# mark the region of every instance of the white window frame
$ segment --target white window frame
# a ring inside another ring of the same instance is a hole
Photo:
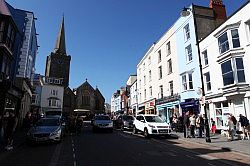
[[[162,79],[162,66],[159,66],[158,68],[159,80]]]
[[[168,70],[168,74],[171,74],[173,71],[172,64],[172,60],[170,58],[167,62]]]
[[[152,86],[149,87],[150,96],[151,98],[153,94],[152,87]]]
[[[182,91],[185,91],[194,90],[194,87],[193,82],[194,84],[193,77],[193,72],[187,72],[181,75],[182,85]]]
[[[210,72],[206,72],[205,74],[204,72],[204,82],[206,86],[206,91],[209,91],[207,92],[211,91],[212,87],[211,86],[211,81]],[[210,88],[211,89],[208,88],[209,86]],[[209,79],[208,80],[208,78],[209,78]]]
[[[192,50],[192,46],[190,43],[189,45],[185,47],[186,57],[186,62],[188,63],[192,61],[193,59]]]
[[[159,98],[163,98],[163,85],[160,85],[159,88]]]
[[[183,29],[184,31],[184,37],[185,41],[187,41],[191,38],[190,34],[190,30],[189,23],[185,25]]]
[[[170,96],[173,96],[174,92],[173,85],[173,80],[169,82],[169,88]]]
[[[205,50],[202,52],[203,62],[203,66],[208,66],[209,62],[208,57],[207,50]]]
[[[169,40],[167,44],[166,43],[166,48],[167,56],[171,54],[171,44]]]
[[[158,53],[158,62],[159,64],[162,60],[162,57],[161,50],[159,50]]]
[[[153,71],[149,70],[149,81],[152,81],[152,72]]]

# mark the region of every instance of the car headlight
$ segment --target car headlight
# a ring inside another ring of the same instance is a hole
[[[149,124],[148,126],[152,128],[155,128],[155,126]]]
[[[51,135],[57,135],[61,134],[61,129],[57,129],[57,130],[51,133]]]

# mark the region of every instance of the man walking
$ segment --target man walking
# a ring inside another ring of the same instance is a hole
[[[8,150],[12,150],[13,148],[13,137],[17,124],[18,120],[14,113],[15,112],[10,112],[10,113],[7,123],[6,130],[6,134],[5,132],[6,136],[7,146],[5,147],[7,151]]]
[[[242,139],[244,140],[246,136],[246,127],[249,126],[249,121],[246,117],[241,114],[240,113],[239,123],[241,124],[241,128],[243,133],[243,135]]]
[[[187,111],[184,116],[183,120],[184,132],[184,138],[189,137],[188,133],[189,123],[190,125],[189,118],[189,111]]]

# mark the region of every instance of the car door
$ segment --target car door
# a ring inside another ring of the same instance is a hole
[[[143,116],[138,116],[137,121],[138,119],[138,128],[140,131],[144,131],[144,125],[145,121]]]

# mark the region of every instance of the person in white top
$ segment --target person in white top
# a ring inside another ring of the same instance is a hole
[[[189,121],[190,119],[190,123],[191,137],[195,138],[193,137],[195,137],[195,133],[194,130],[195,132],[196,119],[195,114],[194,114],[190,116]]]

